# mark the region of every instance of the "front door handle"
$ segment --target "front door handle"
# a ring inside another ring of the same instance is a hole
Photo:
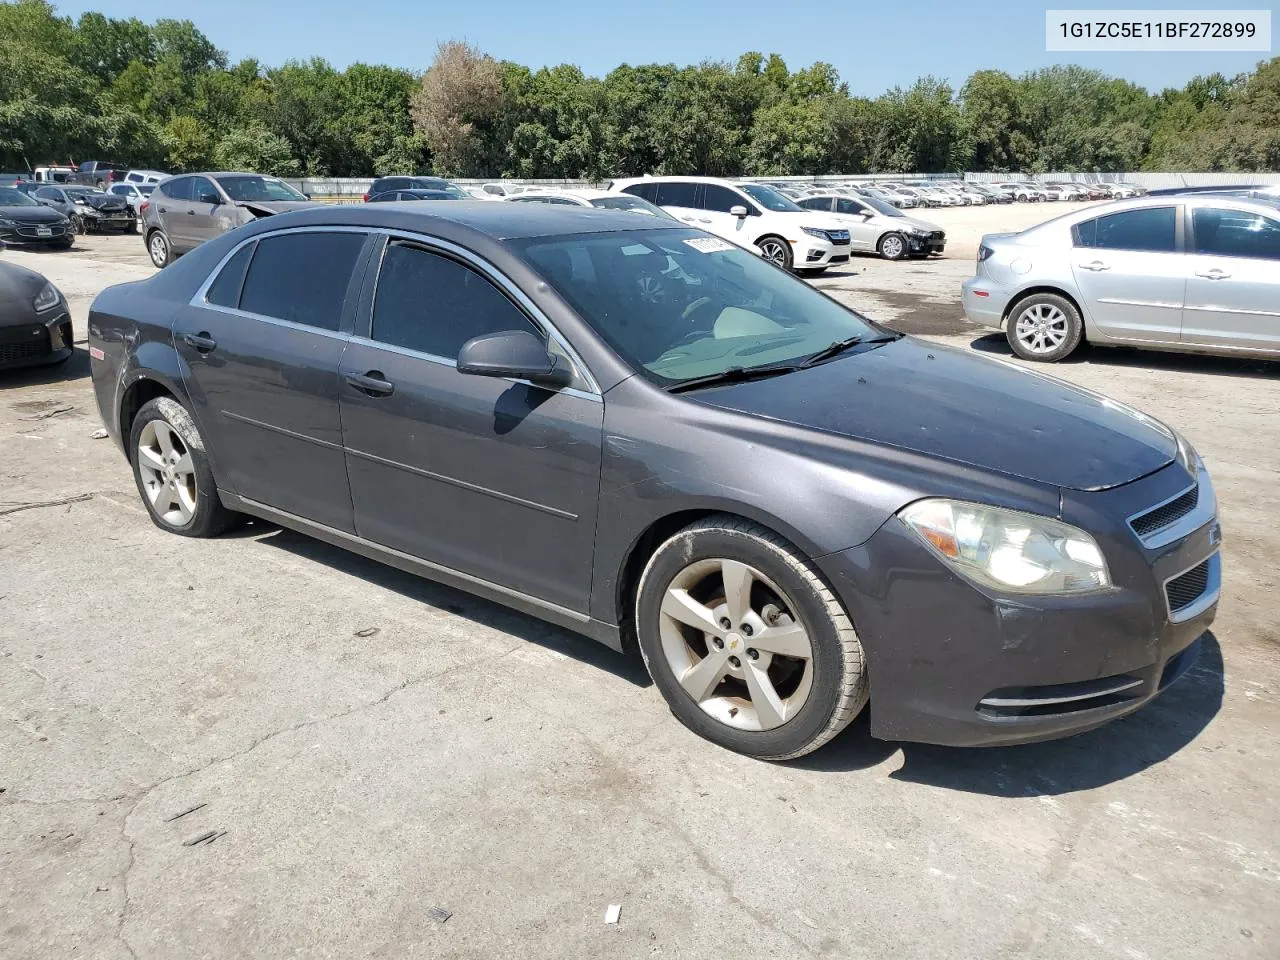
[[[689,223],[695,222],[695,218],[691,216],[686,216],[679,218],[686,222],[691,222]]]
[[[1088,263],[1084,263],[1079,265],[1082,269],[1098,272],[1110,269],[1110,265],[1097,260]]]
[[[195,215],[195,211],[191,210],[186,210],[187,215]]]
[[[345,374],[345,379],[348,384],[358,390],[370,396],[381,397],[390,396],[394,391],[394,384],[384,379],[384,375],[380,371],[372,370],[363,375],[357,374]]]
[[[202,354],[208,354],[217,348],[217,342],[206,331],[202,331],[198,334],[186,334],[183,338],[185,343],[192,347]]]
[[[1195,276],[1211,280],[1218,280],[1230,278],[1230,274],[1218,268],[1214,268],[1204,272],[1197,272]]]
[[[164,214],[162,213],[167,213],[167,208],[163,207],[164,206],[159,206],[158,208],[158,212]]]

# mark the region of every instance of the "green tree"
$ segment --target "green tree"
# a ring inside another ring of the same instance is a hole
[[[299,176],[302,165],[291,154],[291,146],[287,140],[273,133],[258,121],[232,131],[218,142],[214,150],[214,165],[221,169],[250,171],[280,176]]]
[[[148,66],[155,61],[156,43],[150,27],[137,19],[112,19],[96,12],[85,12],[77,21],[70,52],[70,63],[93,76],[104,86],[108,86],[135,61]]]

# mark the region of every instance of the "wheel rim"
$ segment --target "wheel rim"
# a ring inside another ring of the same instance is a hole
[[[1046,354],[1054,352],[1066,341],[1069,333],[1068,317],[1058,308],[1052,304],[1040,303],[1026,308],[1019,316],[1016,322],[1015,334],[1018,340],[1030,352],[1036,354]]]
[[[786,262],[787,252],[785,247],[781,241],[773,240],[765,240],[760,245],[762,256],[767,260],[779,266],[785,266]]]
[[[180,527],[190,522],[196,510],[198,495],[195,472],[190,450],[180,434],[164,420],[151,420],[143,427],[137,448],[138,463],[145,493],[156,514],[169,526]]]
[[[901,256],[903,249],[902,240],[896,236],[886,237],[882,244],[882,249],[885,256],[892,259],[895,259]]]
[[[685,567],[668,585],[660,613],[660,639],[665,660],[682,688],[707,715],[733,728],[746,731],[763,731],[782,726],[799,712],[811,693],[813,674],[813,644],[788,597],[760,571],[741,562],[720,558],[697,561]]]
[[[70,224],[74,233],[78,235],[81,235],[85,233],[85,225],[83,220],[79,215],[73,214],[70,217]]]
[[[151,239],[149,247],[153,262],[158,265],[162,263],[166,259],[167,251],[167,247],[163,237],[157,233]]]

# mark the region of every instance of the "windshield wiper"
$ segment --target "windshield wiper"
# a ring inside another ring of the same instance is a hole
[[[807,368],[834,358],[846,350],[863,343],[880,343],[891,342],[900,338],[901,334],[890,334],[867,338],[861,335],[855,335],[833,343],[808,357],[799,364],[800,368]]]
[[[786,364],[782,365],[769,365],[746,368],[737,365],[720,372],[679,382],[666,387],[667,392],[675,394],[710,386],[742,382],[785,374],[803,368],[798,364]]]

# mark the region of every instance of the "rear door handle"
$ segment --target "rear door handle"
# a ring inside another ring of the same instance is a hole
[[[167,213],[167,208],[163,207],[164,206],[160,206],[157,208],[159,213]]]
[[[1110,265],[1096,260],[1089,263],[1085,263],[1078,265],[1083,269],[1097,272],[1110,269]]]
[[[195,211],[193,210],[188,210],[186,211],[187,215],[195,215]]]
[[[384,375],[380,371],[374,370],[364,374],[345,374],[345,381],[351,386],[367,395],[380,397],[393,395],[394,389],[394,384],[384,379]]]
[[[1218,280],[1230,278],[1230,274],[1218,268],[1214,268],[1204,272],[1197,272],[1195,276],[1211,280]]]
[[[199,352],[203,354],[209,353],[216,349],[217,345],[216,341],[206,331],[202,331],[198,334],[185,334],[183,338],[185,343],[194,348]]]
[[[695,218],[690,216],[687,216],[679,218],[686,222],[695,222]]]

